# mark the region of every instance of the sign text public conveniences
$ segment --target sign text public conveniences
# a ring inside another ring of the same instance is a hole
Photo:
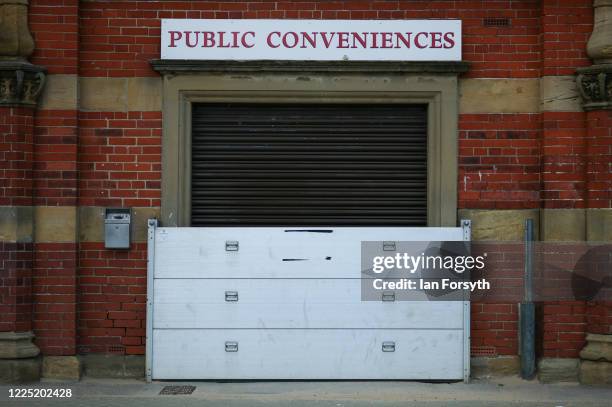
[[[162,19],[161,59],[201,60],[312,60],[409,61],[461,61],[461,22],[457,20],[272,20]]]

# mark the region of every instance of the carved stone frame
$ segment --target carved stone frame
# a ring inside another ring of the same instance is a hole
[[[163,74],[162,202],[161,207],[161,221],[163,226],[190,226],[191,111],[193,102],[244,102],[275,103],[281,102],[320,103],[381,103],[424,104],[428,106],[428,226],[457,226],[457,151],[458,94],[457,73],[467,71],[467,64],[461,62],[447,63],[325,63],[231,62],[205,61],[152,61],[153,67]]]

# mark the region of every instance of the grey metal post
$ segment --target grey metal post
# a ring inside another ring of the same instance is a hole
[[[533,222],[532,218],[525,221],[524,246],[525,251],[524,264],[524,299],[520,306],[520,346],[521,368],[521,377],[528,380],[533,379],[535,375],[535,305],[533,302],[533,247],[534,241]]]

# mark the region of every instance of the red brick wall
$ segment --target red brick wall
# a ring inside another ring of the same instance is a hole
[[[161,112],[81,112],[79,119],[79,204],[86,206],[108,206],[139,207],[160,206],[161,192]]]
[[[585,208],[586,168],[586,118],[585,113],[579,112],[574,113],[566,112],[545,112],[541,114],[543,123],[541,155],[542,159],[542,206],[546,208]]]
[[[33,294],[35,305],[33,317],[33,329],[36,336],[36,342],[44,355],[73,355],[76,349],[77,288],[76,279],[78,253],[76,241],[60,242],[45,242],[34,244]],[[77,110],[49,110],[37,109],[34,121],[34,166],[33,170],[34,197],[33,204],[37,206],[77,206],[77,180],[79,176],[77,169]],[[29,10],[29,26],[35,41],[36,49],[29,61],[46,67],[49,74],[78,74],[79,24],[79,0],[31,0]]]
[[[32,202],[32,166],[33,108],[24,108],[0,107],[0,206],[30,206]],[[10,241],[0,241],[0,331],[27,331],[31,329],[31,316],[32,298],[31,294],[32,264],[32,243],[18,243],[12,238]]]
[[[77,119],[75,110],[38,110],[35,117],[34,138],[35,142],[34,161],[34,184],[35,188],[34,205],[49,206],[55,206],[76,205],[77,201]]]
[[[541,145],[541,175],[542,179],[541,208],[586,208],[586,114],[579,112],[542,112],[541,117],[542,122]],[[592,2],[588,0],[565,1],[561,0],[543,0],[541,8],[541,19],[542,75],[574,75],[576,67],[587,66],[591,63],[586,54],[586,44],[592,30],[593,17]],[[564,302],[547,302],[540,305],[537,324],[540,329],[540,344],[539,355],[546,357],[577,357],[579,350],[584,346],[585,330],[585,308],[582,302],[562,301]]]
[[[20,206],[32,204],[32,162],[33,156],[32,152],[33,146],[32,142],[33,122],[32,118],[33,110],[29,108],[22,108],[0,107],[0,205],[11,205]]]
[[[426,2],[388,1],[277,1],[189,2],[185,1],[159,2],[135,1],[85,2],[81,4],[80,57],[80,75],[85,76],[105,76],[116,77],[139,76],[157,76],[150,68],[148,61],[159,57],[160,18],[233,18],[342,19],[375,19],[458,18],[463,20],[463,58],[473,64],[467,76],[476,77],[538,77],[541,63],[539,40],[540,11],[538,1],[430,1]],[[513,20],[510,28],[483,27],[482,22],[484,17],[505,17]]]
[[[31,0],[29,10],[29,26],[36,45],[35,51],[30,59],[33,64],[39,64],[45,66],[50,74],[78,74],[79,22],[79,0]]]
[[[584,113],[544,112],[542,116],[542,206],[546,208],[585,208],[585,153],[586,117]],[[541,7],[541,23],[542,75],[573,75],[576,68],[590,65],[591,61],[586,54],[586,43],[592,31],[593,17],[592,0],[565,1],[561,0],[543,0]]]
[[[159,207],[161,196],[161,112],[79,112],[79,206],[148,207]],[[104,249],[103,242],[84,243],[80,244],[78,283],[79,289],[78,352],[86,353],[144,354],[146,309],[146,243],[134,243],[129,251]]]
[[[612,301],[598,301],[587,303],[586,308],[586,332],[591,333],[612,335]]]
[[[45,355],[74,355],[76,348],[76,323],[77,301],[76,290],[77,252],[76,243],[36,243],[34,250],[33,285],[34,311],[33,316],[33,326],[36,337],[36,343]]]
[[[13,331],[19,332],[31,330],[32,296],[31,288],[32,284],[32,243],[0,242],[0,332]]]
[[[80,289],[78,329],[79,337],[79,347],[81,352],[109,352],[131,354],[144,354],[145,341],[147,252],[146,243],[133,244],[130,251],[119,251],[105,250],[103,243],[81,243],[78,285]]]
[[[587,163],[586,167],[588,187],[587,192],[588,208],[612,208],[612,111],[608,110],[606,111],[595,111],[587,113]]]
[[[585,345],[586,320],[587,316],[586,307],[584,301],[551,301],[541,305],[538,312],[539,314],[539,355],[546,357],[565,358],[569,357],[574,358],[578,357],[579,352]]]
[[[87,77],[156,77],[148,61],[159,57],[160,18],[280,18],[373,19],[460,18],[463,22],[463,58],[472,65],[465,78],[537,78],[543,75],[572,75],[576,67],[589,65],[584,46],[592,27],[592,0],[470,1],[441,1],[419,2],[393,1],[234,1],[221,2],[153,1],[91,1],[79,3],[75,0],[31,0],[30,25],[38,47],[31,61],[47,66],[50,73],[75,73]],[[587,197],[592,207],[610,207],[610,178],[601,162],[585,160],[585,151],[594,156],[610,150],[610,115],[597,116],[592,123],[584,113],[548,113],[540,114],[464,114],[459,117],[459,208],[505,209],[585,207]],[[102,112],[46,111],[37,113],[35,132],[37,141],[35,175],[37,205],[98,205],[102,206],[159,206],[161,169],[161,112]],[[78,345],[83,351],[104,352],[111,348],[129,353],[143,353],[144,323],[144,246],[138,243],[128,252],[104,250],[101,243],[81,243],[77,253],[79,298]],[[517,354],[516,304],[473,304],[473,344],[491,347],[499,354]],[[559,334],[545,339],[544,354],[566,355],[566,337]],[[510,27],[484,27],[483,18],[509,18]],[[36,271],[42,279],[54,266],[42,263],[42,251]],[[50,342],[44,351],[65,353]],[[73,256],[65,252],[62,261],[70,262]],[[46,326],[41,316],[38,327]],[[583,312],[571,305],[572,312]]]
[[[533,208],[539,207],[540,195],[540,145],[541,123],[539,114],[461,114],[459,122],[459,173],[458,204],[460,208],[512,209]]]
[[[76,280],[78,254],[76,241],[69,242],[38,242],[34,247],[33,292],[34,303],[33,326],[37,344],[43,353],[49,355],[74,355],[76,350],[77,287]],[[77,202],[77,110],[38,110],[35,117],[34,134],[35,145],[33,178],[34,182],[34,206],[75,206]],[[78,224],[74,218],[74,225]]]
[[[479,349],[491,349],[494,351],[488,356],[505,355],[516,355],[518,352],[518,306],[516,303],[512,304],[498,303],[472,303],[471,310],[471,339],[472,353],[476,356],[480,355]]]
[[[593,23],[593,0],[541,0],[541,21],[542,75],[574,75],[577,67],[588,66],[592,64],[586,54],[586,43],[592,31]]]

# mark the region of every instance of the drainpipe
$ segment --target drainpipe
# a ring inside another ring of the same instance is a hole
[[[528,380],[535,378],[535,305],[533,302],[533,246],[534,236],[532,219],[525,220],[524,245],[525,252],[524,259],[524,298],[520,305],[520,322],[519,320],[521,371],[521,378]]]

